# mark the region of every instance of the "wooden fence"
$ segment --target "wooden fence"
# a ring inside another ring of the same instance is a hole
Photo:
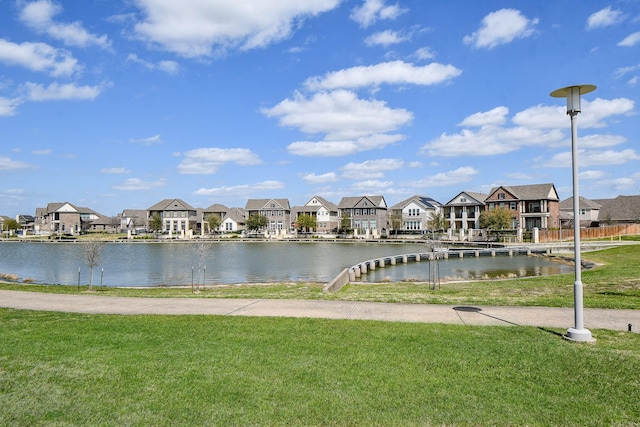
[[[625,235],[640,235],[640,224],[621,224],[619,225],[614,225],[601,227],[583,228],[580,231],[580,239],[591,239],[612,238]],[[573,240],[574,236],[573,228],[565,229],[564,228],[560,230],[539,230],[539,243],[546,243],[548,242]]]

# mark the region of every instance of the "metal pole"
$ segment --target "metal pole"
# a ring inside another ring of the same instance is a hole
[[[579,206],[579,190],[578,167],[577,132],[577,117],[578,111],[571,111],[569,114],[571,118],[572,169],[573,191],[574,241],[574,256],[575,264],[574,269],[575,273],[574,292],[574,321],[575,319],[574,328],[569,328],[567,332],[567,338],[576,341],[592,341],[591,332],[584,328],[583,299],[583,285],[581,277],[581,258],[580,235]]]
[[[80,273],[81,269],[79,266],[78,270],[78,274],[77,287],[79,293],[80,290]]]

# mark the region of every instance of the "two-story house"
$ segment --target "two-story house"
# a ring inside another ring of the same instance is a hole
[[[295,221],[300,215],[308,215],[316,220],[316,229],[312,231],[319,233],[327,233],[336,232],[339,226],[340,214],[338,207],[333,203],[319,196],[314,196],[305,205],[292,208],[292,215]]]
[[[390,214],[402,218],[401,230],[409,232],[423,233],[425,231],[430,229],[430,221],[432,216],[441,212],[441,204],[432,198],[424,196],[415,195],[396,204],[389,208]]]
[[[236,232],[244,229],[245,221],[245,211],[241,208],[230,208],[221,204],[213,204],[203,210],[203,230],[209,231],[228,232]],[[211,216],[217,216],[220,220],[220,224],[216,230],[208,230],[207,220]]]
[[[559,198],[556,190],[554,184],[546,184],[523,185],[517,186],[501,186],[493,188],[485,200],[486,209],[490,211],[497,208],[502,208],[511,211],[513,218],[513,228],[530,231],[535,228],[544,229],[557,227],[559,219]]]
[[[480,228],[479,218],[481,212],[485,211],[485,205],[484,201],[488,196],[482,193],[467,191],[463,191],[442,206],[443,215],[449,223],[449,229],[453,231],[458,230],[464,233],[468,230],[476,230]]]
[[[267,231],[269,234],[286,235],[291,228],[291,209],[288,199],[248,199],[245,208],[245,217],[248,218],[255,215],[263,216],[267,218]]]
[[[171,238],[175,235],[183,237],[190,237],[190,229],[198,226],[199,222],[196,209],[187,203],[180,199],[165,199],[147,209],[147,221],[151,221],[155,214],[159,215],[162,220],[162,232],[168,233]]]
[[[360,235],[372,235],[374,238],[387,233],[387,205],[383,196],[358,196],[356,197],[343,197],[338,205],[342,219],[346,217],[350,218],[350,228],[353,229],[355,234]]]
[[[589,227],[598,226],[599,218],[599,214],[601,206],[600,204],[580,196],[579,199],[579,219],[581,227]],[[568,198],[559,203],[560,219],[562,223],[554,224],[554,227],[570,227],[573,223],[573,197]]]
[[[101,215],[91,209],[84,207],[78,207],[68,202],[50,203],[44,208],[36,208],[34,228],[34,232],[41,235],[64,234],[78,234],[84,232],[88,229],[91,222],[98,219]]]

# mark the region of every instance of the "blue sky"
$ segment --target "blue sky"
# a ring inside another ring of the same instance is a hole
[[[554,183],[562,199],[571,196],[570,124],[564,100],[549,97],[552,90],[575,84],[595,84],[598,90],[582,97],[582,113],[578,118],[580,174],[580,194],[593,199],[640,193],[640,163],[638,103],[640,84],[640,0],[578,2],[561,0],[552,2],[380,0],[233,0],[113,0],[55,1],[0,0],[0,215],[32,214],[47,203],[67,201],[111,216],[126,209],[144,209],[165,198],[180,198],[198,208],[217,203],[244,208],[247,198],[289,198],[291,205],[301,205],[317,194],[337,204],[343,196],[384,195],[389,206],[417,193],[445,203],[462,191],[488,192],[492,186]]]

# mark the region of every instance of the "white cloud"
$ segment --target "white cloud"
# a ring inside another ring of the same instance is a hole
[[[391,193],[391,191],[386,189],[392,189],[394,186],[393,181],[367,180],[363,181],[357,182],[350,186],[352,191],[370,194],[378,194],[382,191],[380,190],[384,188],[386,193]]]
[[[446,65],[438,63],[433,63],[423,66],[418,66],[400,61],[391,61],[368,66],[360,66],[348,68],[328,73],[321,77],[317,76],[307,79],[305,86],[311,90],[349,88],[359,88],[369,86],[377,86],[383,84],[405,84],[428,85],[443,83],[460,75],[462,71],[451,65]]]
[[[156,63],[153,63],[142,59],[135,54],[129,54],[126,60],[140,64],[146,68],[150,70],[159,70],[167,73],[173,75],[178,74],[180,70],[180,65],[176,61],[168,60],[163,60]]]
[[[619,165],[624,164],[630,161],[640,160],[640,156],[632,149],[628,149],[620,151],[611,150],[601,151],[590,151],[580,149],[578,153],[578,161],[579,167],[585,167],[597,165]],[[547,167],[571,167],[572,161],[572,152],[563,152],[555,155],[548,161],[543,164]]]
[[[300,174],[301,178],[306,182],[310,184],[318,184],[329,183],[338,181],[338,175],[334,172],[330,172],[318,175],[314,173]]]
[[[385,30],[380,32],[375,33],[365,38],[365,44],[370,47],[380,45],[386,48],[391,45],[396,44],[402,43],[410,39],[408,36],[402,35],[396,31],[390,30]]]
[[[66,23],[60,23],[54,22],[53,18],[63,10],[61,6],[49,0],[37,0],[37,1],[26,3],[20,13],[20,20],[28,26],[36,31],[48,34],[51,37],[63,41],[66,45],[80,47],[84,47],[94,45],[104,48],[108,48],[111,44],[106,35],[98,36],[91,34],[84,28],[80,22]]]
[[[185,157],[178,166],[178,172],[185,174],[215,174],[220,167],[229,162],[244,166],[260,164],[261,162],[258,156],[249,149],[239,148],[201,148],[188,151],[184,153]]]
[[[138,144],[146,146],[159,145],[163,143],[163,142],[160,135],[158,134],[149,137],[137,139],[130,139],[129,142],[133,144]]]
[[[525,38],[530,36],[534,33],[535,27],[538,23],[538,19],[536,18],[530,20],[519,11],[514,9],[502,9],[485,15],[478,31],[464,37],[463,41],[467,44],[470,44],[477,48],[484,48],[491,49],[499,45],[509,43],[518,38]]]
[[[162,179],[155,181],[144,181],[140,179],[136,178],[131,178],[124,181],[120,184],[113,186],[113,189],[123,191],[137,191],[150,190],[155,188],[164,186],[164,180]]]
[[[5,116],[10,116],[14,115],[17,108],[22,102],[20,99],[13,99],[0,97],[0,117]]]
[[[594,180],[603,178],[606,174],[604,172],[595,170],[581,172],[579,172],[579,179],[584,180]]]
[[[631,34],[618,43],[618,46],[631,47],[635,46],[636,44],[640,43],[640,30],[639,32],[635,32]]]
[[[633,66],[621,67],[616,69],[613,74],[614,78],[620,78],[629,73],[633,73],[639,70],[640,70],[640,64],[638,64]]]
[[[333,141],[352,140],[389,132],[409,123],[413,118],[413,114],[405,109],[393,109],[388,107],[384,101],[359,99],[354,92],[344,90],[316,93],[309,99],[297,91],[293,99],[286,99],[270,109],[263,109],[262,112],[269,117],[279,117],[280,126],[295,127],[308,134],[315,134],[322,133],[326,134],[325,140]]]
[[[384,177],[384,173],[391,170],[396,170],[402,168],[405,163],[399,159],[379,159],[377,160],[370,160],[360,163],[351,162],[345,165],[341,168],[343,172],[341,177],[348,179],[356,180],[371,179],[375,179]]]
[[[343,156],[376,149],[381,149],[387,146],[404,139],[404,135],[379,134],[370,136],[358,138],[354,140],[332,141],[320,141],[316,142],[308,141],[299,141],[292,143],[287,146],[287,150],[294,155],[316,157],[332,157]]]
[[[284,188],[284,184],[278,181],[273,180],[269,180],[253,184],[248,184],[232,186],[226,186],[210,188],[201,188],[192,193],[195,195],[209,196],[218,195],[244,195],[249,194],[253,191],[264,191],[275,190]]]
[[[46,87],[38,84],[28,82],[24,84],[27,93],[27,99],[34,101],[63,100],[92,100],[99,96],[106,85],[94,86],[79,86],[74,83],[64,84],[59,84],[55,82]]]
[[[415,187],[443,187],[460,184],[472,181],[474,177],[479,173],[475,168],[466,166],[468,167],[461,167],[455,170],[438,173],[434,175],[428,176],[412,184]]]
[[[49,155],[53,152],[52,151],[51,149],[41,149],[39,150],[32,150],[32,152],[31,153],[35,155]]]
[[[276,2],[245,0],[183,0],[178,2],[158,0],[138,0],[136,3],[144,15],[144,20],[135,25],[135,32],[140,38],[158,44],[167,50],[186,57],[210,56],[214,52],[223,52],[231,48],[238,48],[244,50],[263,47],[290,37],[293,30],[304,18],[317,15],[332,10],[340,4],[339,0],[280,0]]]
[[[589,16],[587,20],[587,29],[592,30],[590,29],[601,28],[617,24],[623,21],[625,18],[624,14],[618,10],[612,10],[611,6],[607,6],[607,7],[596,12]]]
[[[356,21],[363,29],[375,23],[377,20],[394,19],[407,11],[401,8],[397,5],[385,5],[384,0],[365,0],[362,5],[353,9],[350,16],[352,20]]]
[[[431,48],[427,47],[423,47],[416,50],[414,54],[416,58],[417,58],[421,60],[427,60],[435,58],[436,54]]]
[[[640,186],[640,173],[636,172],[626,177],[620,177],[615,179],[607,180],[603,180],[597,183],[600,186],[607,187],[611,193],[616,194],[634,192],[632,193],[637,193],[638,189]]]
[[[471,115],[465,118],[458,126],[473,127],[479,127],[491,125],[495,126],[502,125],[506,122],[506,116],[508,113],[508,107],[500,106],[486,112],[479,112]]]
[[[130,172],[131,171],[123,167],[114,167],[112,168],[105,168],[101,169],[101,173],[108,174],[125,174]]]
[[[10,157],[0,156],[0,171],[9,171],[23,169],[29,169],[34,168],[34,166],[24,162],[13,160]]]
[[[624,136],[618,135],[594,134],[579,137],[579,144],[580,148],[589,149],[609,147],[621,144],[626,142],[627,140]]]
[[[68,77],[81,71],[82,67],[78,65],[77,60],[72,57],[70,53],[63,50],[56,49],[44,43],[34,43],[26,42],[19,44],[10,42],[5,39],[0,38],[0,63],[19,66],[23,67],[32,71],[41,72],[45,72],[54,77],[59,77],[63,76]]]

